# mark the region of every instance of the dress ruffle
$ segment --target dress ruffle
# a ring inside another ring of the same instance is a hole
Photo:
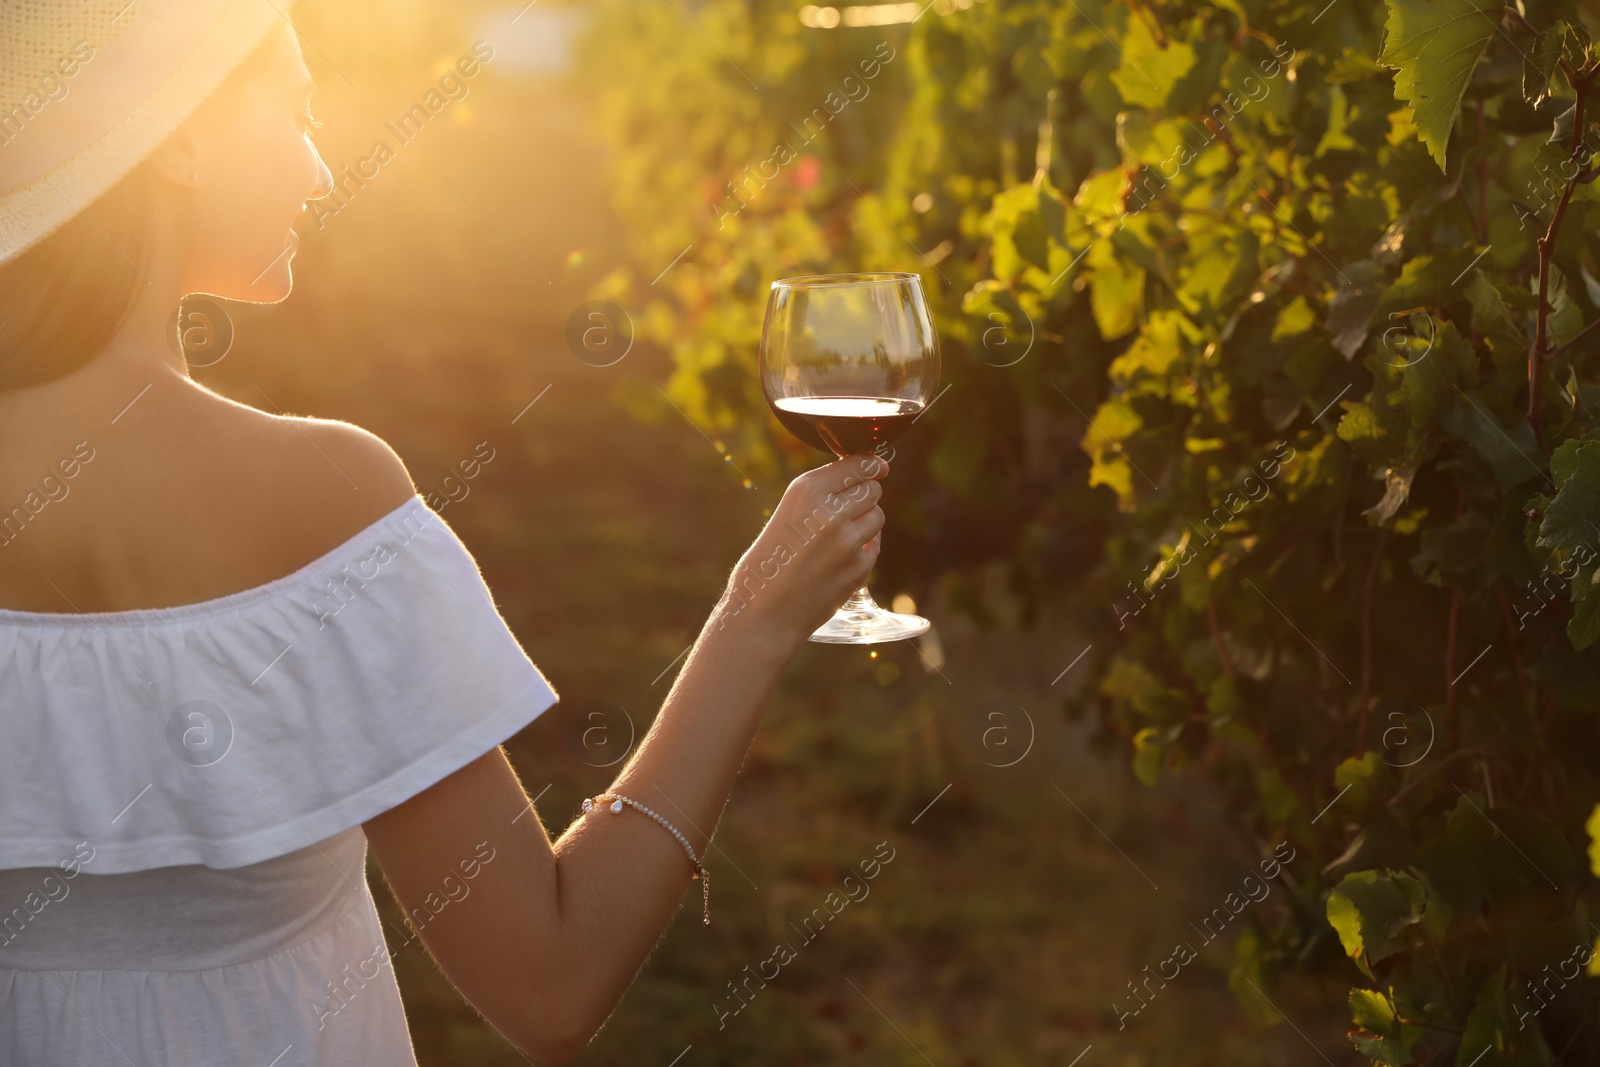
[[[125,612],[53,614],[0,610],[0,680],[7,730],[0,752],[0,868],[79,865],[100,875],[184,864],[237,867],[288,853],[358,825],[414,795],[506,739],[556,702],[557,694],[510,634],[467,548],[419,496],[292,575],[246,591],[192,605]]]

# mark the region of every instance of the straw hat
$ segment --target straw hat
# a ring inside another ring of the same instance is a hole
[[[0,176],[0,264],[40,241],[115,184],[167,137],[286,16],[291,0],[5,0],[0,10]]]

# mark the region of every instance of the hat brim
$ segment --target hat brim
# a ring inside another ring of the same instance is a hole
[[[205,101],[274,28],[288,21],[285,12],[293,0],[230,0],[212,29],[162,83],[128,115],[82,151],[34,181],[0,195],[0,264],[8,261],[44,239],[126,176]]]

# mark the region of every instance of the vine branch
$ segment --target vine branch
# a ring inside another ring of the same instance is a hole
[[[1560,345],[1547,355],[1547,360],[1552,361],[1558,358],[1590,333],[1600,326],[1600,317],[1587,325],[1570,339]]]
[[[1361,599],[1361,686],[1357,727],[1357,759],[1366,753],[1366,736],[1370,705],[1371,675],[1371,616],[1372,596],[1389,530],[1385,525],[1380,530],[1369,568],[1363,583]]]
[[[1527,416],[1541,452],[1546,450],[1542,424],[1539,416],[1542,390],[1543,366],[1547,356],[1548,321],[1552,310],[1548,294],[1550,269],[1561,224],[1582,168],[1566,181],[1546,232],[1538,242],[1538,306],[1534,336],[1528,351],[1528,376],[1529,394]],[[1596,70],[1590,67],[1578,72],[1563,55],[1558,62],[1575,95],[1568,161],[1575,159],[1583,142],[1586,97],[1593,85]],[[1512,16],[1525,30],[1537,38],[1539,33],[1520,12],[1508,6],[1502,12]]]

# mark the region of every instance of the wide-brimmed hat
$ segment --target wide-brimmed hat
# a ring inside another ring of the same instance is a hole
[[[0,4],[0,188],[0,263],[6,262],[48,235],[115,184],[162,142],[286,16],[292,0],[6,0]]]

